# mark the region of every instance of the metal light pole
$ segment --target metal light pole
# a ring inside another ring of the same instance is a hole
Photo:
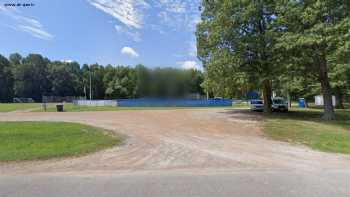
[[[92,76],[91,69],[91,64],[90,67],[89,72],[89,76],[90,84],[89,82],[90,89],[89,91],[90,97],[89,97],[91,101],[92,99],[92,78],[91,74]]]

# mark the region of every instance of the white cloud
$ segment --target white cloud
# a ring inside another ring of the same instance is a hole
[[[171,12],[178,13],[182,13],[186,12],[187,5],[188,1],[176,0],[158,0],[159,4],[164,7],[166,11]]]
[[[201,20],[199,13],[198,15],[193,15],[188,23],[188,28],[195,30],[197,25],[198,24],[202,21]]]
[[[182,58],[190,57],[191,59],[195,57],[197,57],[197,44],[195,38],[192,39],[192,40],[186,43],[187,47],[187,52],[186,50],[182,50],[182,52],[180,53],[173,54],[174,57],[180,58],[184,59]]]
[[[45,30],[43,26],[38,20],[28,17],[21,15],[20,11],[14,8],[6,8],[0,5],[0,10],[1,10],[0,14],[3,14],[9,17],[13,20],[14,20],[14,25],[7,25],[10,27],[18,31],[22,31],[28,33],[37,38],[45,40],[50,40],[54,38],[54,36]]]
[[[158,17],[162,19],[165,23],[167,23],[171,22],[171,20],[168,14],[168,12],[164,11],[162,11],[158,13]]]
[[[125,55],[127,55],[131,57],[139,57],[139,55],[133,48],[129,47],[124,47],[121,49],[121,53]]]
[[[149,26],[151,30],[152,29],[153,31],[157,31],[158,33],[164,35],[162,34],[166,34],[166,33],[162,28],[160,25],[152,24]]]
[[[119,25],[115,25],[115,29],[118,33],[123,34],[124,34],[128,37],[132,39],[132,40],[136,42],[140,42],[141,40],[141,36],[139,32],[135,31],[131,31]]]
[[[110,15],[114,18],[114,22],[109,22],[113,24],[118,35],[122,35],[131,41],[138,42],[142,41],[143,32],[147,32],[144,30],[151,30],[156,34],[163,35],[169,32],[189,32],[194,33],[196,25],[200,20],[199,4],[201,0],[87,0],[92,6],[105,13]],[[194,59],[197,55],[196,42],[191,37],[191,40],[185,40],[183,44],[188,47],[184,50],[183,50],[185,54],[180,54],[182,57],[178,59]],[[201,70],[201,66],[194,61],[185,61],[176,63],[186,70],[192,68]],[[122,54],[135,58],[139,56],[138,52],[129,47],[124,47],[121,51]]]
[[[176,63],[181,66],[182,69],[190,69],[201,70],[202,68],[197,62],[193,61],[184,61]]]
[[[152,25],[165,25],[172,28],[174,30],[178,30],[193,31],[195,26],[199,19],[199,10],[200,0],[146,0],[123,0],[86,0],[92,5],[98,9],[112,16],[122,24],[128,27],[127,32],[131,29],[136,29],[149,28],[153,30]],[[160,32],[164,31],[154,30]],[[154,20],[156,16],[157,20]]]
[[[117,32],[123,32],[123,27],[119,26],[120,25],[115,25],[115,30],[116,28]]]
[[[158,13],[158,17],[163,25],[166,25],[171,27],[175,30],[179,30],[192,31],[195,29],[195,25],[197,22],[200,14],[199,10],[200,0],[153,0],[154,2],[154,6],[161,10],[159,15]],[[163,13],[162,12],[166,12],[166,15]]]
[[[143,24],[143,19],[142,10],[149,7],[149,5],[143,0],[88,0],[90,4],[110,15],[112,16],[118,20],[125,25],[132,28],[141,28]]]
[[[37,38],[45,40],[49,40],[53,39],[53,36],[49,33],[44,30],[43,29],[32,26],[24,25],[19,25],[17,28],[22,31],[26,32]]]
[[[190,42],[189,52],[189,56],[193,57],[197,57],[197,46],[196,41],[191,41],[193,42]]]

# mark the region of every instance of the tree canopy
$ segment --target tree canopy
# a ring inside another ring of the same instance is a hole
[[[109,65],[105,66],[97,64],[89,65],[85,64],[81,66],[76,62],[51,61],[39,54],[33,54],[23,57],[17,53],[9,55],[9,60],[5,57],[0,55],[0,102],[10,102],[16,97],[31,98],[38,102],[45,96],[73,96],[90,98],[90,80],[91,82],[91,99],[98,99],[132,98],[153,97],[187,97],[193,94],[203,94],[201,84],[203,81],[203,72],[196,70],[186,70],[166,67],[150,69],[142,65],[138,65],[134,67],[126,66],[115,66]]]
[[[288,97],[292,94],[309,97],[311,95],[310,88],[315,95],[318,89],[323,95],[324,99],[324,119],[330,120],[335,118],[332,103],[332,93],[336,94],[340,102],[348,90],[350,42],[350,11],[349,2],[345,0],[280,0],[276,1],[266,0],[203,0],[201,7],[201,21],[197,26],[197,45],[199,58],[203,63],[205,70],[203,87],[214,94],[222,95],[243,92],[250,90],[261,90],[264,101],[266,113],[270,111],[272,91]]]
[[[13,88],[12,90],[13,84],[13,75],[11,71],[11,68],[10,63],[4,56],[0,55],[0,102],[7,102],[12,100],[13,92]]]

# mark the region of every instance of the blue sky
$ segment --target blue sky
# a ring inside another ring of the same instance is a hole
[[[198,8],[201,0],[30,0],[0,0],[0,54],[7,56],[12,53],[17,52],[23,55],[30,53],[39,53],[53,60],[74,60],[80,63],[93,63],[119,65],[133,65],[141,63],[149,67],[167,66],[189,68],[201,68],[200,63],[196,57],[195,26],[200,20]],[[35,5],[26,7],[20,6],[6,6],[7,3],[31,3]]]

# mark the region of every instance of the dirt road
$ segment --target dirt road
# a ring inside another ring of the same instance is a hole
[[[176,110],[157,110],[102,112],[52,113],[37,113],[25,112],[0,114],[0,121],[58,121],[77,122],[105,128],[127,136],[126,145],[113,148],[77,158],[54,159],[45,161],[38,161],[15,163],[0,163],[0,175],[12,175],[38,173],[51,174],[57,173],[78,174],[85,172],[93,173],[128,172],[176,170],[193,172],[198,171],[213,172],[231,170],[297,170],[308,171],[350,169],[350,157],[343,155],[323,153],[304,147],[271,140],[264,137],[259,127],[261,123],[258,116],[237,110],[215,109],[180,109]]]

